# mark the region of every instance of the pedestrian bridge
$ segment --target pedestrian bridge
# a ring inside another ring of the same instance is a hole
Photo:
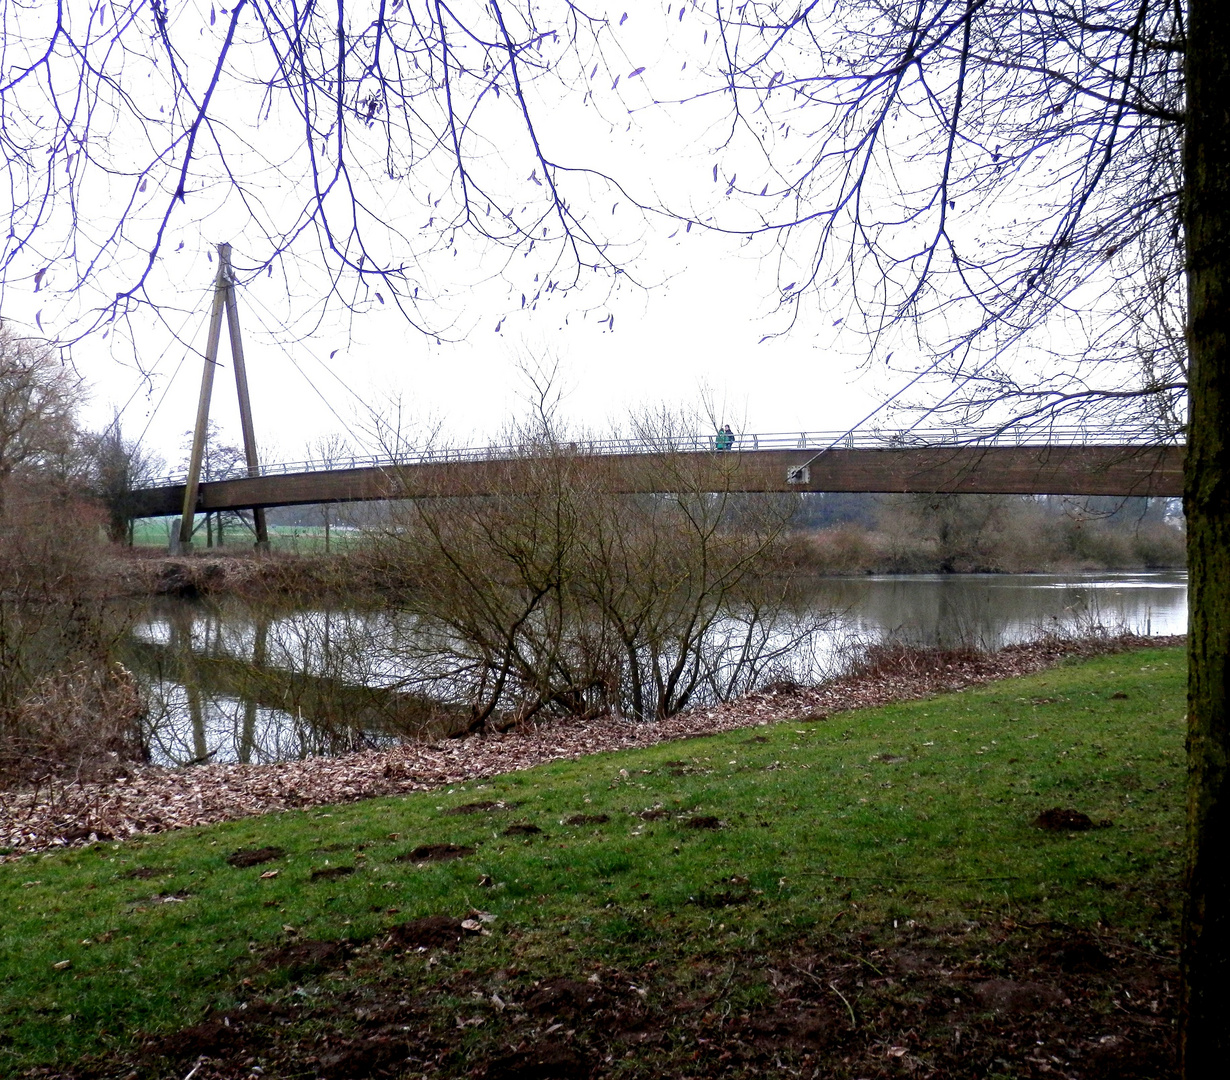
[[[198,513],[280,506],[409,498],[486,496],[538,490],[549,475],[619,493],[686,491],[761,492],[1000,493],[1172,497],[1181,496],[1185,446],[1146,431],[1115,428],[1012,426],[980,429],[920,429],[843,432],[736,433],[732,448],[718,451],[710,434],[675,438],[594,440],[516,446],[432,447],[386,456],[350,456],[270,464],[201,480],[196,509]],[[128,495],[125,510],[133,518],[177,515],[183,508],[185,476],[166,476]]]

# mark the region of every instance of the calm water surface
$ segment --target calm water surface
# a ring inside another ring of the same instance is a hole
[[[409,617],[397,612],[303,611],[269,618],[242,603],[159,601],[149,607],[135,629],[129,664],[144,680],[151,702],[149,740],[153,759],[160,764],[184,764],[198,760],[260,762],[295,759],[395,741],[406,728],[439,731],[450,726],[448,712],[432,701],[399,690],[408,675],[398,643],[419,632]],[[791,659],[793,675],[811,680],[835,671],[863,646],[890,638],[921,645],[993,647],[1028,640],[1048,632],[1123,630],[1156,636],[1186,632],[1187,579],[1184,572],[1033,575],[922,575],[816,579],[797,618],[827,615],[824,628]]]

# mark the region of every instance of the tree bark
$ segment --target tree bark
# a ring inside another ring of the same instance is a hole
[[[1224,1076],[1230,1053],[1230,1028],[1225,1019],[1225,995],[1230,979],[1230,793],[1227,654],[1230,649],[1230,481],[1226,430],[1230,415],[1230,23],[1220,0],[1190,0],[1186,58],[1187,102],[1184,160],[1189,323],[1190,396],[1184,502],[1188,532],[1189,609],[1187,865],[1182,942],[1182,985],[1180,1037],[1183,1076],[1189,1079]]]

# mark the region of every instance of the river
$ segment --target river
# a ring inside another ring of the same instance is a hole
[[[457,709],[412,689],[399,643],[419,632],[411,621],[395,612],[306,610],[269,616],[235,600],[208,601],[160,600],[147,607],[135,625],[127,660],[144,683],[150,704],[147,740],[154,763],[176,766],[204,760],[260,763],[342,752],[395,740],[407,729],[435,734],[457,725]],[[1155,637],[1186,632],[1187,574],[1172,572],[1003,575],[919,575],[818,578],[808,583],[788,623],[818,627],[788,658],[789,673],[803,681],[833,674],[867,645],[891,638],[922,646],[993,648],[1045,635],[1124,630]]]

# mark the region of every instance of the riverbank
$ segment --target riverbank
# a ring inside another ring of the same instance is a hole
[[[0,793],[0,861],[41,850],[211,824],[256,815],[446,787],[559,760],[573,760],[596,753],[640,747],[798,718],[815,722],[849,710],[917,699],[1046,669],[1069,659],[1179,643],[1181,638],[1110,637],[1050,638],[989,653],[907,649],[874,649],[855,672],[815,687],[782,686],[713,708],[686,711],[661,722],[631,722],[612,715],[585,722],[561,721],[508,733],[291,762],[263,765],[218,764],[175,769],[128,765],[107,781],[77,782],[55,778],[31,789]]]
[[[1142,648],[1055,666],[1056,653],[1016,649],[994,663],[1050,666],[1042,672],[976,687],[966,681],[992,669],[933,664],[930,684],[966,690],[816,719],[806,693],[768,695],[794,700],[772,723],[482,778],[429,791],[27,856],[0,867],[0,1075],[225,1079],[400,1075],[445,1080],[649,1080],[663,1075],[748,1080],[766,1075],[1044,1080],[1141,1079],[1173,1074],[1177,1000],[1176,938],[1183,835],[1184,658],[1174,648]],[[923,672],[902,655],[880,665],[904,686]]]
[[[288,608],[303,604],[355,603],[368,599],[376,600],[391,587],[404,584],[376,560],[360,554],[300,554],[284,552],[257,554],[249,548],[211,549],[191,555],[169,555],[157,549],[113,549],[101,575],[113,596],[129,598],[162,597],[196,598],[229,596]]]
[[[290,608],[299,603],[326,604],[380,603],[391,590],[415,586],[405,575],[406,568],[382,558],[379,549],[359,545],[342,554],[278,552],[257,555],[248,547],[209,549],[189,556],[168,554],[157,548],[114,549],[102,576],[111,594],[131,598],[167,596],[189,598],[230,596]],[[872,575],[955,574],[1046,574],[1182,570],[1185,566],[1182,533],[1160,526],[1136,543],[1108,541],[1079,554],[987,555],[952,559],[929,542],[845,526],[795,534],[786,548],[786,568],[804,584],[812,577],[857,578]]]

